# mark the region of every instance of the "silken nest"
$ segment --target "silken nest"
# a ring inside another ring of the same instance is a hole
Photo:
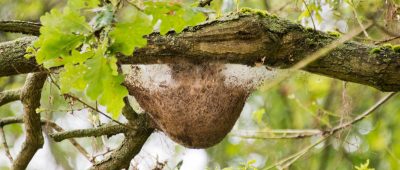
[[[176,142],[186,147],[193,148],[206,148],[215,145],[221,141],[233,127],[243,108],[246,100],[250,93],[262,82],[271,79],[275,76],[275,71],[271,71],[263,67],[251,67],[243,65],[233,64],[205,63],[195,64],[183,61],[178,63],[170,64],[133,65],[127,78],[126,85],[130,94],[136,99],[139,104],[150,117],[156,128],[164,133]]]

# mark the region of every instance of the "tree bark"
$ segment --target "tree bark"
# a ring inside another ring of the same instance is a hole
[[[171,32],[164,36],[154,33],[148,36],[148,45],[135,51],[132,56],[118,55],[119,62],[123,64],[141,64],[170,63],[179,60],[188,60],[194,62],[212,62],[235,63],[250,65],[261,62],[265,65],[277,68],[288,68],[300,61],[314,52],[323,48],[337,39],[335,35],[305,28],[300,25],[271,15],[237,13],[193,27],[188,28],[178,34]],[[370,52],[378,46],[348,41],[322,57],[303,68],[305,71],[343,80],[362,84],[374,87],[382,91],[400,91],[400,53],[388,48],[382,48],[374,53]],[[28,60],[23,57],[25,47],[35,39],[30,37],[0,44],[0,77],[32,72],[40,70],[40,68],[33,59]]]
[[[33,157],[37,151],[43,146],[44,142],[41,126],[40,114],[36,112],[36,109],[40,107],[40,100],[41,96],[42,88],[47,77],[47,73],[34,73],[29,75],[21,92],[21,101],[24,107],[24,114],[22,119],[25,126],[26,138],[23,144],[20,152],[17,156],[12,165],[13,169],[18,170],[22,170],[26,168]]]

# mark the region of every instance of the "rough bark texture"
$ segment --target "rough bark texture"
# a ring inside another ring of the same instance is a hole
[[[172,32],[165,36],[154,33],[148,36],[148,45],[135,51],[133,56],[119,56],[120,63],[127,64],[173,63],[183,58],[194,62],[211,61],[218,61],[228,63],[238,63],[252,65],[256,62],[264,61],[265,65],[282,68],[289,67],[315,51],[322,48],[337,38],[333,35],[305,28],[300,25],[269,15],[239,13],[228,16],[193,27],[188,28],[178,35]],[[368,85],[383,91],[400,91],[400,78],[398,74],[400,70],[400,53],[390,50],[382,50],[376,53],[369,52],[378,46],[349,41],[304,68],[306,71],[344,80]],[[23,58],[25,48],[34,38],[24,38],[14,41],[0,44],[0,76],[6,76],[31,72],[39,70],[34,61]]]
[[[39,35],[39,30],[41,26],[41,24],[36,23],[32,22],[22,21],[0,21],[0,30],[8,32],[11,32],[20,33],[34,35]]]
[[[12,90],[8,91],[0,92],[0,106],[1,106],[10,102],[15,101],[20,99],[20,91],[18,90]]]
[[[1,43],[0,44],[0,77],[3,76],[8,76],[17,74],[21,74],[33,72],[38,71],[40,67],[36,64],[35,58],[27,59],[23,56],[26,54],[25,50],[35,39],[36,41],[36,37],[25,37],[23,38],[12,41]]]
[[[34,73],[29,75],[21,92],[21,101],[24,107],[24,113],[23,120],[25,127],[26,137],[25,141],[22,146],[21,150],[17,157],[14,161],[12,167],[16,170],[21,170],[25,169],[34,155],[37,151],[39,149],[43,146],[44,141],[42,133],[41,126],[40,114],[36,113],[36,109],[40,107],[41,91],[47,76],[47,73]]]

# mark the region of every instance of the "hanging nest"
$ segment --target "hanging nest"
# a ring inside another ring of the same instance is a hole
[[[163,132],[176,142],[186,147],[193,148],[204,148],[212,146],[220,142],[233,127],[241,112],[247,98],[251,91],[265,76],[265,69],[257,74],[257,72],[246,66],[232,65],[233,69],[229,69],[228,65],[213,63],[194,64],[186,62],[172,64],[134,65],[126,81],[126,85],[131,95],[135,97],[141,107],[149,114],[157,129]],[[248,70],[252,70],[250,75]]]

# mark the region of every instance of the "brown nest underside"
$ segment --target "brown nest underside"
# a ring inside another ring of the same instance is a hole
[[[126,84],[129,91],[130,95],[134,96],[142,108],[148,113],[158,129],[162,131],[176,142],[190,148],[204,148],[212,146],[220,142],[233,127],[241,112],[249,92],[249,88],[245,87],[235,86],[225,83],[226,76],[222,73],[224,68],[222,64],[212,64],[208,63],[200,64],[194,64],[186,63],[171,64],[147,69],[151,66],[132,66],[132,70],[127,79]]]

